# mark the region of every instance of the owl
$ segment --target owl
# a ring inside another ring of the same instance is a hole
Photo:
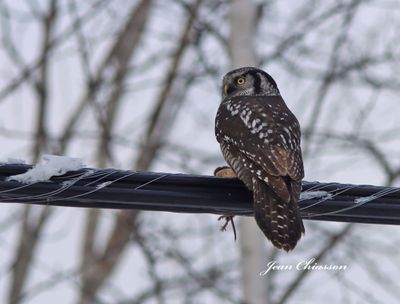
[[[275,247],[288,251],[292,250],[305,231],[299,211],[298,202],[301,190],[301,183],[304,173],[300,143],[301,132],[298,120],[286,105],[274,80],[269,74],[255,67],[244,67],[228,72],[223,79],[222,101],[217,112],[215,123],[215,133],[225,159],[235,174],[253,194],[254,214],[256,222],[265,235]]]

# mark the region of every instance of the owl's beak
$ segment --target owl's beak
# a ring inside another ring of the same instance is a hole
[[[227,95],[228,89],[229,88],[228,84],[225,84],[223,88],[225,95]]]

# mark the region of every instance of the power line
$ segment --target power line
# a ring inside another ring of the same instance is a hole
[[[28,165],[1,165],[0,170],[0,203],[18,203],[57,206],[122,209],[133,209],[187,213],[207,213],[251,216],[253,212],[251,194],[239,180],[195,175],[127,171],[112,169],[84,169],[68,173],[62,176],[54,177],[48,182],[35,183],[27,185],[14,181],[8,181],[7,178],[13,175],[22,174],[33,167]],[[400,188],[393,188],[364,185],[354,185],[331,183],[304,182],[302,197],[299,203],[303,219],[348,222],[386,224],[400,224]]]

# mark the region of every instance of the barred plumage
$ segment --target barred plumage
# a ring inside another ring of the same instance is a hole
[[[278,248],[288,251],[293,249],[304,232],[304,227],[299,213],[298,202],[301,189],[301,181],[304,176],[302,157],[300,143],[300,127],[296,118],[287,107],[279,92],[276,84],[272,77],[260,69],[250,67],[233,70],[224,77],[223,84],[223,100],[217,112],[215,130],[217,139],[220,144],[223,155],[229,165],[237,175],[253,193],[255,220],[268,239]]]

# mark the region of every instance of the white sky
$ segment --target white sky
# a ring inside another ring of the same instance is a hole
[[[398,130],[399,92],[383,90],[378,92],[355,85],[349,90],[347,80],[331,88],[317,130],[350,133],[359,128],[362,135],[383,147],[393,165],[400,165],[399,152],[399,136],[395,132],[389,137],[387,130]],[[170,144],[184,147],[193,153],[187,161],[189,167],[184,170],[178,164],[181,160],[168,147],[153,167],[153,171],[211,174],[221,156],[214,135],[214,117],[220,100],[218,80],[210,77],[200,81],[190,92],[169,134]],[[76,268],[79,258],[85,210],[58,207],[46,229],[43,241],[38,251],[27,289],[48,278],[53,273]],[[129,81],[129,90],[119,111],[115,133],[121,134],[132,142],[132,146],[119,146],[115,149],[117,160],[115,167],[130,169],[136,152],[133,143],[139,143],[142,138],[143,125],[152,106],[169,61],[162,60],[145,71],[138,71]],[[377,163],[361,149],[344,147],[332,139],[332,143],[323,146],[318,154],[306,160],[306,180],[379,185],[385,183],[385,177]],[[82,95],[83,79],[79,61],[74,54],[76,43],[72,42],[57,49],[53,57],[50,73],[50,101],[48,128],[52,136],[57,136]],[[0,104],[0,128],[10,132],[0,132],[1,158],[21,158],[29,160],[32,143],[26,135],[32,134],[34,123],[32,114],[36,109],[36,101],[31,89],[23,87]],[[399,8],[390,10],[370,5],[358,13],[348,48],[342,49],[343,57],[349,59],[384,48],[388,40],[399,35],[394,30],[400,21]],[[283,63],[273,62],[262,66],[275,78],[287,103],[299,119],[301,126],[308,124],[319,83],[290,73]],[[148,27],[153,35],[147,35],[139,54],[132,65],[143,62],[152,54],[159,52],[163,58],[172,49],[182,21],[182,12],[177,5],[166,5],[159,2]],[[111,288],[102,294],[111,303],[116,293],[128,297],[148,284],[146,269],[141,254],[132,246],[126,252],[112,280]],[[257,46],[259,53],[267,53],[281,36],[302,26],[291,21],[297,11],[289,0],[276,5],[263,21]],[[312,57],[302,54],[297,50],[289,51],[287,57],[294,60],[300,67],[309,66],[308,73],[318,75],[328,54],[332,29],[340,26],[340,18],[336,18],[306,38],[306,46],[312,44],[317,53]],[[18,35],[17,46],[27,63],[36,58],[40,46],[39,28],[31,21],[13,24],[11,35]],[[5,302],[9,273],[7,268],[12,257],[19,226],[14,224],[0,232],[1,261],[8,261],[0,265],[0,302]],[[95,33],[93,69],[110,44],[110,33],[115,32],[115,19],[104,13],[92,22],[85,31]],[[75,276],[33,297],[26,303],[70,303],[76,300],[77,281]],[[236,257],[238,244],[233,243],[229,233],[221,234],[216,223],[215,234],[207,236],[210,250],[203,264],[212,261],[222,261],[221,250],[230,258]],[[153,217],[180,227],[187,227],[189,223],[200,229],[202,225],[216,222],[216,216],[179,215],[167,213],[147,213],[144,219],[151,222]],[[331,284],[328,291],[319,287],[329,274],[322,273],[311,277],[304,289],[312,289],[316,298],[336,301],[340,298],[334,294],[345,294],[340,285]],[[75,141],[66,155],[81,158],[87,166],[95,166],[95,139],[84,138]],[[299,245],[299,255],[285,257],[284,262],[308,258],[315,252],[315,243],[322,243],[308,221],[306,240]],[[355,235],[360,238],[399,234],[397,227],[358,225]],[[212,62],[225,72],[228,60],[216,42],[210,37],[204,50]],[[346,278],[359,284],[370,284],[372,289],[376,284],[361,264],[354,263],[346,273]],[[388,276],[399,277],[399,271],[391,266],[384,249],[372,248],[369,258],[383,261],[379,266]],[[0,90],[17,72],[0,48]],[[106,210],[103,214],[99,244],[106,239],[104,235],[109,233],[115,212]],[[385,75],[398,73],[400,67],[398,62],[390,66],[377,66],[366,73]],[[96,130],[92,112],[84,117],[79,130],[93,134]],[[0,223],[21,207],[16,205],[0,204]],[[362,126],[356,125],[360,109],[369,106],[369,117]],[[185,59],[185,69],[196,69],[195,54],[190,50]],[[215,162],[202,164],[194,155],[193,151],[215,158]],[[126,5],[126,1],[116,0],[114,6],[121,19],[129,12],[118,8]],[[12,4],[16,12],[23,14],[28,9],[23,1]],[[345,257],[338,250],[326,260],[341,263]],[[189,251],[202,246],[202,240],[195,239],[190,242]],[[69,24],[70,19],[64,18],[57,30],[58,34]],[[341,224],[326,223],[326,231],[335,231]],[[380,295],[390,303],[394,297],[380,290]],[[378,97],[376,104],[368,103],[375,93]],[[204,295],[204,303],[212,303],[212,297]],[[345,243],[341,248],[350,255],[349,245]],[[300,298],[296,303],[310,303],[306,296],[302,302]],[[211,21],[219,16],[203,16]],[[171,271],[175,266],[167,265],[165,269]],[[376,31],[384,26],[388,31]],[[282,275],[282,281],[288,280],[288,276]],[[275,27],[268,26],[272,19]],[[6,1],[8,7],[13,1]],[[223,32],[227,27],[221,26]]]

